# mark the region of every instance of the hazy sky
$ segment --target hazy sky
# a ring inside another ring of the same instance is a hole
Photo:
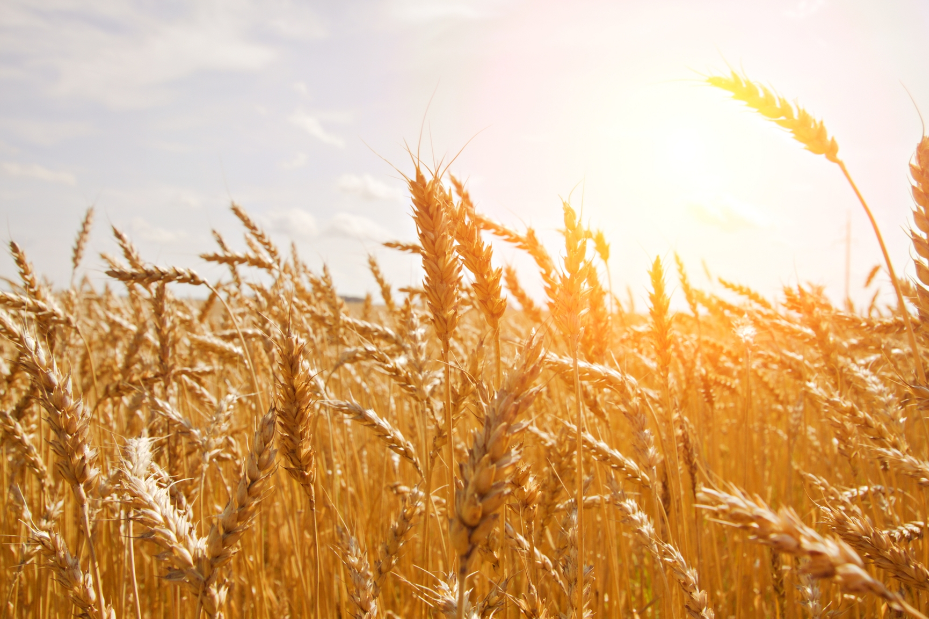
[[[907,163],[921,134],[920,120],[905,87],[929,118],[929,1],[829,1],[554,2],[507,0],[320,2],[225,0],[221,2],[0,0],[0,210],[7,235],[22,245],[39,269],[61,285],[70,279],[70,248],[85,208],[95,203],[98,217],[84,268],[98,281],[103,279],[98,252],[115,252],[110,223],[129,233],[147,259],[158,264],[190,266],[214,278],[224,271],[201,263],[196,254],[213,250],[212,227],[244,247],[228,203],[234,198],[285,245],[292,239],[315,268],[326,260],[341,292],[352,295],[375,289],[364,264],[368,251],[377,254],[394,283],[405,286],[421,278],[416,261],[378,246],[383,240],[416,238],[402,179],[383,159],[409,174],[412,169],[404,144],[416,144],[425,117],[422,151],[427,159],[449,158],[467,145],[451,170],[468,180],[479,209],[515,227],[532,224],[556,253],[563,196],[613,242],[612,275],[617,291],[630,287],[641,308],[646,292],[646,268],[655,255],[681,254],[697,284],[707,285],[701,261],[716,275],[774,293],[783,285],[809,281],[826,285],[835,299],[843,295],[846,217],[852,217],[852,295],[863,300],[862,280],[881,257],[860,207],[835,166],[805,151],[775,126],[701,82],[702,76],[736,66],[822,118],[881,224],[899,272],[913,274],[905,232],[910,206]],[[525,270],[526,283],[538,290],[528,262],[499,243],[498,261],[511,260]],[[0,257],[0,275],[15,275],[11,259]]]

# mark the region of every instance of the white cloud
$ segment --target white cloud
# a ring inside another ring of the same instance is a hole
[[[33,144],[44,146],[53,145],[68,139],[85,135],[92,132],[92,127],[89,123],[51,120],[35,120],[19,118],[7,118],[0,121],[0,129]]]
[[[344,140],[338,136],[330,133],[324,129],[318,117],[308,114],[304,112],[296,111],[289,117],[289,121],[302,129],[312,136],[323,142],[340,148],[344,148]]]
[[[252,40],[251,31],[268,22],[257,3],[237,2],[177,4],[172,7],[182,10],[166,10],[162,3],[62,2],[52,4],[14,0],[4,3],[0,13],[0,53],[17,61],[7,62],[2,77],[41,82],[51,93],[62,97],[91,99],[114,108],[143,108],[159,104],[171,98],[170,83],[202,72],[257,71],[267,66],[277,56],[274,49]]]
[[[800,0],[793,9],[786,10],[786,16],[796,19],[803,19],[817,12],[824,7],[826,3],[825,0]]]
[[[742,230],[767,228],[771,225],[770,219],[757,207],[733,198],[727,195],[695,200],[688,205],[688,212],[699,222],[719,229],[725,232],[734,232]]]
[[[308,156],[304,153],[296,153],[293,159],[289,161],[280,163],[285,170],[291,170],[299,168],[304,166],[308,161]]]
[[[451,20],[478,20],[490,17],[494,14],[493,7],[501,3],[496,0],[394,0],[388,4],[388,12],[398,21],[414,24],[422,24],[436,21]]]
[[[318,233],[318,226],[314,217],[309,213],[301,209],[295,208],[287,210],[273,212],[259,218],[265,223],[267,228],[274,232],[285,235],[294,240],[303,241],[310,240],[316,237]]]
[[[300,0],[280,0],[274,1],[262,0],[254,4],[255,8],[263,14],[268,28],[284,38],[302,41],[325,38],[329,34],[321,17],[310,8],[307,3]]]
[[[34,179],[46,182],[72,185],[76,185],[76,177],[71,172],[56,172],[37,164],[22,164],[14,162],[0,162],[0,169],[8,176]]]
[[[326,234],[365,241],[382,242],[389,239],[393,236],[385,229],[373,221],[365,217],[343,213],[339,213],[329,220],[325,229]]]
[[[401,198],[405,195],[401,190],[376,179],[369,174],[359,175],[346,173],[340,176],[337,180],[337,187],[340,191],[348,194],[355,195],[367,200],[376,200],[397,199]]]
[[[152,224],[140,217],[134,217],[130,223],[130,227],[134,235],[146,241],[162,244],[172,244],[184,241],[188,238],[187,232],[183,230],[170,230],[156,226]]]

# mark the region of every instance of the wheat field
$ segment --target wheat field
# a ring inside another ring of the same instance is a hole
[[[0,432],[3,447],[0,593],[4,617],[317,617],[392,618],[773,617],[925,617],[929,610],[929,544],[924,537],[929,508],[929,387],[922,364],[929,347],[929,138],[923,137],[912,161],[914,282],[898,278],[884,250],[883,272],[895,284],[896,305],[835,306],[817,286],[799,285],[768,299],[744,285],[720,280],[722,296],[692,287],[682,261],[653,260],[647,313],[623,306],[611,292],[608,240],[564,202],[564,246],[551,252],[530,229],[513,230],[477,212],[466,187],[445,168],[414,159],[407,179],[418,240],[386,245],[422,258],[422,286],[394,291],[372,256],[368,265],[381,290],[361,303],[342,300],[327,269],[313,273],[292,248],[284,251],[236,204],[248,250],[237,252],[215,231],[216,248],[200,258],[226,268],[219,281],[207,281],[191,270],[153,265],[114,227],[122,256],[101,255],[109,280],[101,289],[80,275],[94,211],[89,209],[73,246],[73,285],[58,291],[38,277],[20,246],[9,243],[19,274],[0,295]],[[822,121],[736,73],[707,80],[790,132],[805,148],[837,165],[881,235]],[[513,245],[533,258],[545,300],[527,295],[515,270],[494,260],[492,243]],[[684,311],[671,310],[671,290],[687,303]]]

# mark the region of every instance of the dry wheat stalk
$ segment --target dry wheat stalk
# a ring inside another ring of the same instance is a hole
[[[558,567],[566,587],[566,608],[562,616],[568,619],[586,619],[593,616],[589,603],[590,592],[593,567],[582,563],[579,545],[579,530],[578,511],[576,505],[572,505],[563,518],[560,531],[560,539],[561,543],[558,551],[561,556]]]
[[[453,503],[455,462],[454,444],[455,436],[451,404],[451,378],[449,358],[450,340],[459,322],[461,277],[460,266],[453,246],[455,226],[451,212],[453,206],[451,196],[442,188],[440,179],[435,176],[427,181],[417,161],[415,177],[408,181],[413,207],[413,217],[422,251],[422,265],[425,272],[424,289],[436,335],[442,347],[442,359],[445,370],[445,432],[448,436],[447,449],[448,480],[447,495],[448,504]]]
[[[71,375],[63,378],[54,359],[48,356],[36,340],[21,331],[20,338],[16,343],[21,355],[21,363],[32,378],[38,392],[38,399],[47,413],[46,420],[52,433],[52,439],[48,442],[56,457],[56,470],[70,486],[74,495],[90,551],[90,561],[100,615],[106,616],[102,586],[96,553],[91,535],[88,495],[98,474],[96,462],[97,454],[91,445],[89,436],[90,410],[84,406],[82,399],[73,393]]]
[[[791,132],[792,136],[811,152],[824,156],[833,163],[838,163],[838,146],[834,138],[830,138],[822,122],[815,119],[803,108],[793,105],[764,86],[751,81],[733,71],[728,77],[712,76],[707,79],[709,84],[732,93],[733,98],[743,102],[777,124]]]
[[[508,522],[505,529],[505,541],[515,549],[528,556],[528,561],[531,561],[536,568],[541,568],[559,587],[563,592],[567,593],[568,587],[561,573],[550,558],[542,552],[539,548],[535,547],[512,527]]]

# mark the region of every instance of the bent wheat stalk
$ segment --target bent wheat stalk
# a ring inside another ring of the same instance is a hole
[[[770,120],[790,131],[794,138],[812,153],[825,156],[828,160],[838,165],[865,212],[881,249],[882,255],[897,297],[899,311],[904,320],[915,367],[921,385],[926,385],[926,377],[915,335],[900,283],[896,275],[880,230],[871,210],[851,176],[845,164],[838,156],[838,145],[834,138],[829,137],[822,121],[814,119],[807,111],[798,105],[794,105],[772,92],[766,87],[732,71],[729,77],[711,76],[707,80],[710,84],[731,93],[734,99],[744,102]]]

